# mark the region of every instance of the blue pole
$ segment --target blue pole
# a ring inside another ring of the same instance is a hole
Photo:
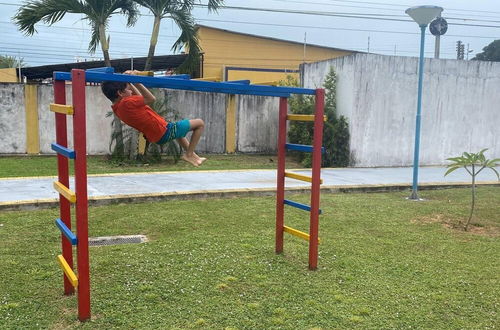
[[[423,78],[424,56],[424,46],[426,25],[420,25],[421,33],[420,55],[419,62],[418,94],[417,109],[416,120],[415,143],[414,153],[413,176],[413,182],[412,193],[409,199],[417,200],[419,199],[417,194],[418,190],[418,173],[419,155],[420,137],[421,115],[422,92]]]

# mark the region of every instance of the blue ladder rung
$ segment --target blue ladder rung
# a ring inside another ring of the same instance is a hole
[[[104,73],[114,73],[114,68],[112,67],[99,67],[97,68],[92,68],[85,70],[88,71]]]
[[[292,206],[306,211],[311,211],[311,207],[307,205],[300,203],[285,199],[284,202],[284,204]],[[320,208],[319,210],[319,214],[323,213],[322,212]]]
[[[189,74],[177,74],[179,75],[174,75],[162,76],[154,77],[157,78],[176,79],[180,79],[189,80],[191,78]]]
[[[72,150],[62,146],[56,143],[52,143],[51,145],[51,149],[62,155],[63,155],[70,159],[75,159],[75,151]]]
[[[233,81],[226,81],[226,83],[244,84],[248,85],[250,84],[250,80],[235,80]]]
[[[288,150],[293,150],[305,152],[313,152],[313,146],[307,145],[296,144],[286,143],[285,146]],[[325,149],[323,146],[321,149],[322,154],[323,153],[325,153]]]
[[[55,222],[57,227],[59,228],[65,237],[69,240],[72,245],[77,245],[78,240],[74,233],[68,228],[60,218],[57,218]]]

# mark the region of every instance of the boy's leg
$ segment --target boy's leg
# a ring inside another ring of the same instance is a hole
[[[185,155],[182,158],[187,161],[196,166],[200,165],[207,158],[200,158],[194,151],[200,139],[204,129],[204,124],[203,120],[199,119],[195,119],[193,120],[189,120],[190,124],[190,130],[193,131],[190,142],[188,142],[186,138],[177,139],[181,145],[186,151]]]
[[[189,143],[188,139],[184,138],[180,138],[176,140],[182,148],[183,149],[186,151],[187,151],[189,147]],[[199,159],[206,160],[206,158],[198,156],[195,151],[194,153],[193,151],[194,156]]]
[[[178,142],[181,147],[186,151],[188,150],[190,144],[186,137],[177,139]],[[196,158],[202,161],[202,162],[206,160],[207,159],[203,157],[199,157],[195,152],[193,153]]]

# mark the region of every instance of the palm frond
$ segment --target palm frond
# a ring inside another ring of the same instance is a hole
[[[99,27],[99,25],[92,22],[91,25],[91,39],[89,43],[88,49],[91,54],[94,54],[98,45],[100,44]]]
[[[41,21],[50,25],[51,25],[59,21],[64,17],[66,13],[84,13],[82,4],[76,0],[35,0],[33,1],[29,1],[19,8],[19,9],[12,19],[19,28],[20,31],[27,35],[32,35],[37,32],[34,26]]]
[[[178,50],[187,45],[188,51],[189,51],[188,56],[183,64],[179,68],[179,70],[192,70],[198,62],[199,60],[200,49],[194,18],[188,10],[184,9],[180,9],[171,12],[171,17],[181,30],[181,35],[177,40],[172,47],[172,49],[174,52]]]
[[[217,10],[221,7],[223,7],[224,0],[209,0],[208,3],[208,8],[209,12],[214,11],[212,12],[217,12]]]

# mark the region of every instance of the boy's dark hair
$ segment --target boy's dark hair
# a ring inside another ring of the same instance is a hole
[[[117,91],[123,91],[127,88],[127,83],[125,82],[105,81],[103,81],[101,85],[101,89],[104,94],[111,102],[115,102],[115,101],[118,97]]]

